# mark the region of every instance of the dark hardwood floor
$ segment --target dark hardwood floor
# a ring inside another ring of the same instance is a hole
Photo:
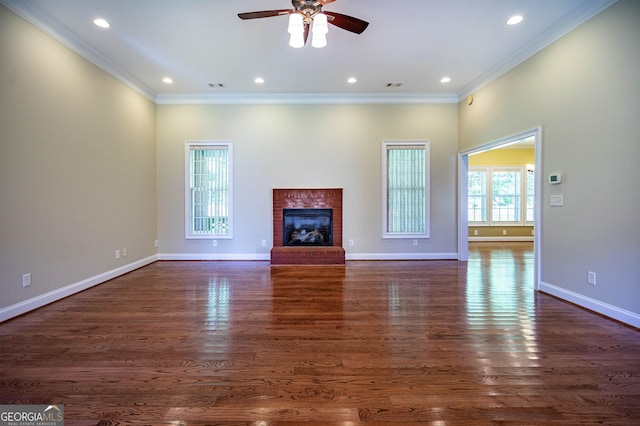
[[[503,424],[515,425],[577,424],[640,425],[640,332],[544,294],[533,292],[533,256],[530,244],[515,243],[499,245],[471,243],[469,264],[450,261],[347,262],[346,266],[271,266],[265,262],[158,262],[0,325],[0,404],[64,404],[65,425],[143,424],[148,425],[293,425],[422,424],[445,425]]]

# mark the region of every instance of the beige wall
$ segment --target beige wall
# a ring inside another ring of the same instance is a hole
[[[227,258],[244,257],[267,258],[272,244],[271,192],[273,188],[294,187],[344,187],[344,241],[354,240],[355,246],[344,245],[348,256],[372,256],[378,258],[408,255],[440,257],[444,254],[456,257],[456,196],[457,104],[436,104],[431,105],[159,105],[157,117],[159,248],[160,257],[175,258],[181,254],[194,254],[201,257]],[[186,140],[232,140],[234,144],[235,195],[234,240],[218,240],[218,247],[212,247],[211,241],[184,240],[184,145]],[[381,235],[381,144],[383,140],[426,139],[431,140],[431,239],[421,240],[415,248],[410,240],[382,240]],[[262,239],[267,239],[267,248],[260,245]]]
[[[155,255],[156,222],[154,104],[0,5],[0,320],[15,311],[5,309],[22,302],[39,298],[46,302],[65,293],[61,289]],[[115,249],[128,248],[128,257],[115,261]],[[32,286],[22,288],[22,275],[32,273]]]
[[[580,304],[640,324],[640,228],[637,224],[640,208],[636,170],[640,151],[640,124],[637,100],[640,96],[640,66],[640,1],[622,0],[606,10],[475,94],[473,104],[459,103],[460,149],[465,150],[542,125],[542,170],[544,180],[552,172],[563,172],[563,184],[553,186],[543,182],[542,194],[541,279],[543,289]],[[564,207],[549,207],[550,194],[564,194]],[[587,270],[597,272],[596,287],[586,284]]]

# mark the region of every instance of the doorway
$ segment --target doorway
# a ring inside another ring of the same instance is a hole
[[[541,141],[542,131],[541,126],[533,129],[526,131],[459,152],[458,157],[458,192],[459,196],[458,203],[458,261],[468,261],[468,185],[469,155],[504,147],[511,145],[528,138],[533,138],[535,172],[534,177],[534,266],[534,289],[539,290],[541,234],[542,225],[540,212],[541,206],[542,175],[543,171],[541,165]]]

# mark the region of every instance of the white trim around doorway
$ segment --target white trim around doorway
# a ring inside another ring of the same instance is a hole
[[[540,289],[540,273],[541,267],[540,263],[541,255],[540,251],[542,230],[543,224],[541,220],[542,180],[543,173],[542,160],[542,126],[535,128],[459,152],[458,159],[458,261],[468,261],[468,190],[467,186],[468,178],[468,155],[506,146],[522,139],[534,137],[535,186],[534,234],[534,286],[536,291]]]

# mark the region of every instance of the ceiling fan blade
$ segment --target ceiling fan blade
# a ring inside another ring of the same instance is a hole
[[[360,34],[368,27],[369,23],[360,19],[338,13],[325,11],[323,12],[328,18],[328,22],[336,26],[351,32],[355,33]]]
[[[280,9],[278,10],[272,10],[251,12],[243,13],[238,13],[238,17],[244,20],[251,19],[270,17],[293,14],[296,11],[293,9]]]
[[[331,3],[335,2],[337,0],[319,0],[320,4],[323,6],[324,6]]]
[[[307,40],[309,35],[310,29],[310,25],[307,23],[305,23],[304,26],[304,44],[306,45]]]

